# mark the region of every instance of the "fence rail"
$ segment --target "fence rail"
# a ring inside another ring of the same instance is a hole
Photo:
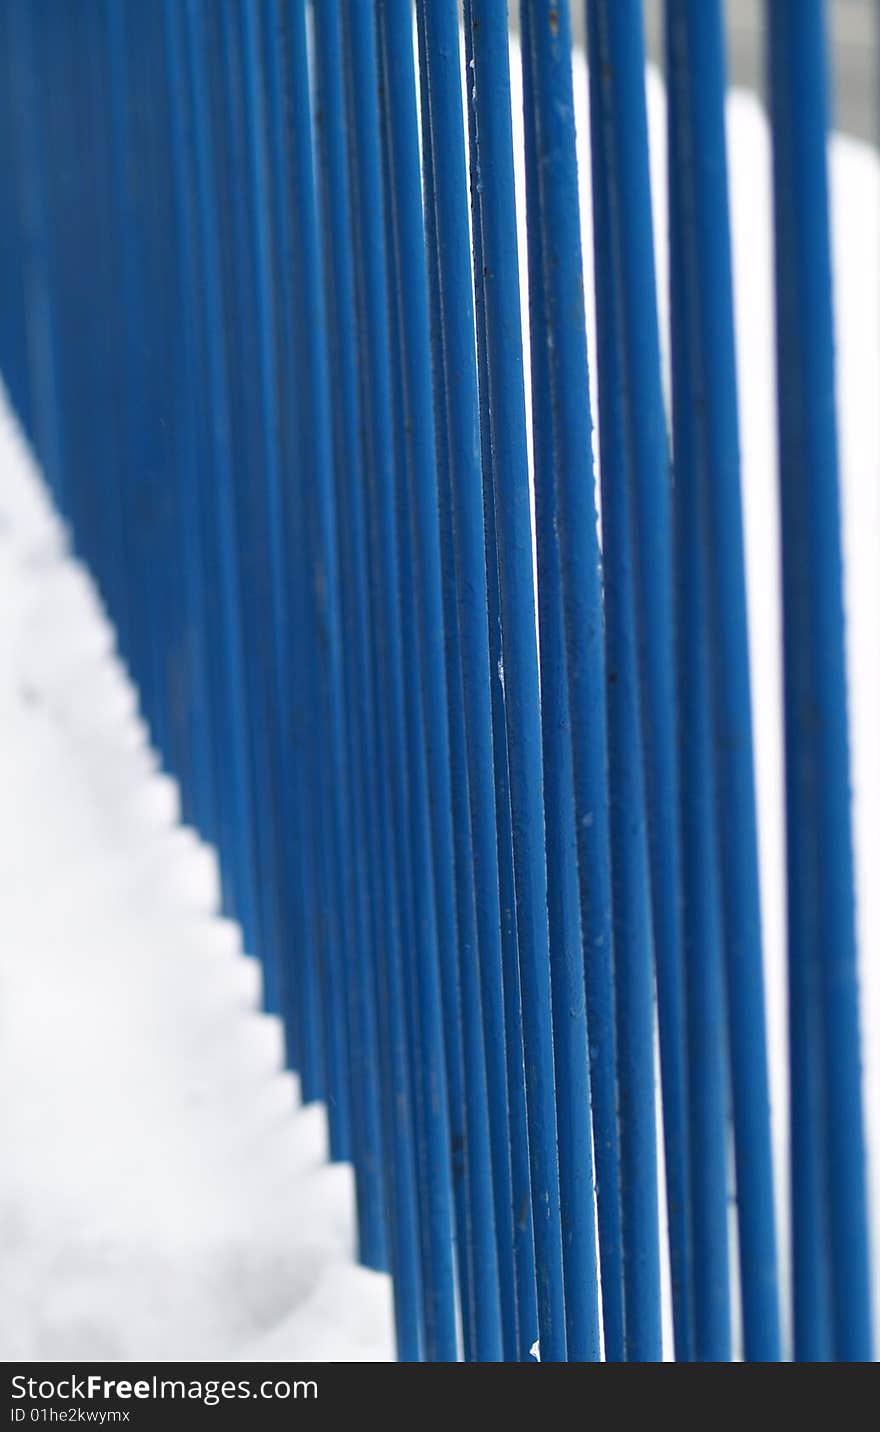
[[[676,1358],[729,1360],[734,1303],[741,1302],[745,1358],[782,1356],[764,1004],[724,121],[725,67],[721,0],[665,0],[672,340],[670,416],[663,399],[640,0],[587,0],[601,520],[594,479],[569,14],[567,0],[521,0],[528,288],[521,292],[507,0],[208,0],[0,0],[0,365],[76,548],[96,576],[163,763],[179,779],[184,815],[220,852],[223,905],[262,964],[265,1008],[279,1017],[304,1099],[327,1102],[331,1158],[354,1163],[360,1260],[392,1274],[400,1359],[530,1360],[654,1360],[661,1356],[661,1261],[669,1253]],[[861,1361],[872,1354],[849,795],[827,185],[824,12],[820,0],[766,0],[766,33],[774,161],[784,626],[794,1357]],[[728,1145],[732,1134],[739,1259],[731,1268]],[[655,1103],[655,1023],[659,1039],[662,1127]],[[657,1204],[661,1140],[667,1217]]]

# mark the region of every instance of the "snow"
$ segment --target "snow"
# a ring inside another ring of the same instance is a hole
[[[300,1105],[295,1079],[282,1072],[279,1027],[259,1012],[258,968],[241,953],[238,929],[217,917],[218,881],[213,853],[177,823],[177,787],[156,769],[130,686],[113,653],[113,636],[87,574],[66,553],[64,539],[4,403],[0,421],[0,827],[0,1084],[6,1092],[0,1113],[3,1170],[0,1188],[0,1354],[6,1359],[388,1359],[393,1348],[389,1281],[353,1265],[353,1186],[350,1168],[327,1165],[324,1110]]]
[[[179,824],[177,787],[157,770],[132,688],[114,654],[113,635],[88,575],[67,553],[64,533],[0,393],[0,911],[0,1056],[2,1172],[0,1179],[0,1355],[7,1359],[386,1359],[394,1355],[389,1280],[355,1267],[351,1170],[327,1164],[324,1112],[300,1104],[296,1079],[282,1072],[279,1030],[260,1009],[257,966],[242,953],[238,929],[218,917],[218,881],[214,854]],[[865,1079],[875,1253],[880,1254],[880,719],[880,272],[880,162],[872,149],[837,136],[832,147],[843,519]],[[785,1127],[787,1115],[783,781],[769,143],[764,113],[753,96],[734,92],[728,104],[744,496],[778,1213],[784,1277],[788,1277]],[[661,328],[667,349],[663,85],[649,73],[649,96]],[[585,64],[576,56],[575,87],[580,137],[587,294],[592,295]],[[520,107],[519,62],[513,54],[514,115]],[[595,357],[595,315],[587,312],[591,359]],[[876,1325],[880,1328],[880,1278],[876,1280]]]

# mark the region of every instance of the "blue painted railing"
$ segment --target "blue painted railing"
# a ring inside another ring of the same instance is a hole
[[[265,1008],[279,1017],[304,1099],[327,1102],[331,1157],[354,1163],[360,1260],[392,1274],[401,1359],[530,1360],[651,1360],[661,1357],[661,1263],[669,1257],[676,1357],[729,1360],[738,1300],[747,1360],[782,1356],[762,963],[724,122],[725,70],[721,0],[666,0],[672,343],[670,414],[661,379],[640,0],[587,0],[599,417],[602,521],[596,513],[568,3],[524,0],[520,6],[528,292],[521,292],[507,4],[499,0],[213,0],[0,0],[0,363],[9,392],[78,551],[97,579],[160,754],[180,783],[184,817],[220,850],[223,906],[263,965]],[[794,1357],[866,1360],[872,1347],[849,796],[826,155],[826,44],[821,0],[767,0],[766,25],[774,160],[786,722]],[[731,1133],[740,1259],[732,1269],[727,1216]],[[657,1177],[662,1139],[667,1216],[661,1227]],[[657,1129],[654,1064],[656,1022],[663,1116]],[[522,306],[531,320],[526,392]]]

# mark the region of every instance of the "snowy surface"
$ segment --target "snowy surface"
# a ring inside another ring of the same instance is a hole
[[[350,1170],[327,1165],[323,1112],[300,1107],[295,1080],[281,1072],[279,1030],[259,1012],[258,971],[241,952],[238,931],[216,915],[218,888],[214,855],[178,823],[176,787],[156,770],[133,692],[113,654],[113,636],[85,572],[68,557],[61,530],[0,394],[0,912],[0,1146],[0,1357],[46,1359],[382,1359],[393,1355],[389,1284],[353,1265],[354,1211]],[[832,147],[845,557],[864,1048],[875,1247],[880,1252],[880,580],[880,163],[869,148],[838,138]],[[779,1222],[784,1264],[788,1217],[785,1163],[786,1079],[781,706],[769,152],[766,123],[755,99],[734,93],[728,111],[734,231],[743,463]],[[662,321],[666,324],[663,92],[653,74],[649,86]],[[576,72],[584,199],[587,293],[591,293],[585,68],[578,58]]]
[[[113,637],[85,573],[73,562],[4,406],[0,419],[0,826],[0,1085],[4,1092],[0,1122],[0,1358],[11,1359],[386,1359],[393,1349],[389,1280],[353,1266],[353,1185],[349,1168],[327,1165],[324,1111],[299,1106],[296,1082],[281,1071],[279,1030],[258,1008],[259,982],[254,962],[242,956],[237,928],[217,917],[217,873],[213,854],[177,822],[176,787],[155,770],[132,690],[113,655]]]

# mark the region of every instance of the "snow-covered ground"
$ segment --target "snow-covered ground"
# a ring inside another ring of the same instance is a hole
[[[327,1165],[324,1110],[299,1105],[296,1081],[281,1071],[279,1030],[259,1009],[256,964],[241,954],[238,928],[216,917],[218,886],[214,854],[177,823],[177,787],[155,767],[132,689],[113,654],[113,632],[100,611],[90,579],[66,554],[62,533],[3,403],[0,425],[0,989],[0,1148],[0,1357],[7,1359],[386,1359],[393,1354],[390,1284],[353,1264],[353,1184],[349,1168]]]
[[[63,533],[0,394],[0,1088],[0,1286],[0,1356],[7,1359],[388,1358],[393,1348],[388,1281],[353,1266],[354,1212],[350,1171],[327,1165],[323,1114],[299,1105],[295,1080],[281,1072],[278,1028],[260,1013],[256,966],[241,953],[238,930],[218,917],[214,855],[178,824],[176,786],[156,770],[133,692],[113,654],[113,635],[86,573],[67,554]],[[880,1251],[880,678],[880,165],[871,149],[841,138],[832,145],[843,498],[865,1065],[875,1248]],[[769,149],[766,121],[752,96],[733,94],[729,109],[744,485],[780,1230],[787,1226],[785,1167],[786,1099],[782,775]],[[650,94],[661,307],[666,325],[663,92],[652,74]],[[577,59],[581,138],[587,135],[585,68]],[[582,142],[585,238],[589,235],[589,180]]]

